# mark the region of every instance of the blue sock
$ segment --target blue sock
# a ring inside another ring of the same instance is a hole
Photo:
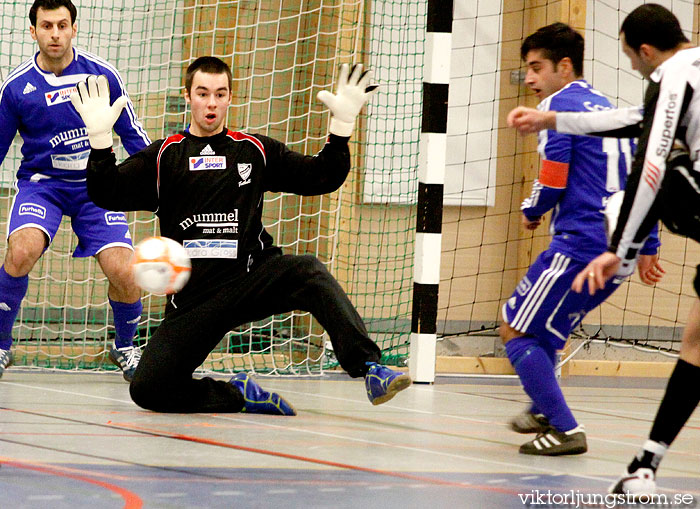
[[[557,353],[557,349],[550,345],[544,346],[546,345],[541,345],[547,355],[552,363],[552,365],[556,367],[557,359],[556,357]],[[544,414],[533,401],[529,411],[533,414]]]
[[[9,350],[12,343],[12,329],[15,321],[20,309],[21,302],[26,294],[28,286],[28,276],[16,277],[10,276],[5,270],[3,265],[0,269],[0,349]]]
[[[117,348],[121,348],[133,345],[133,339],[137,330],[143,307],[140,299],[131,304],[114,301],[111,299],[108,300],[113,312],[113,318],[116,335],[115,342]]]
[[[558,384],[554,372],[554,366],[546,350],[539,345],[537,339],[527,336],[511,339],[505,346],[508,357],[520,379],[524,389],[535,405],[547,418],[552,426],[559,431],[564,432],[575,428],[577,423],[563,396],[561,389]]]

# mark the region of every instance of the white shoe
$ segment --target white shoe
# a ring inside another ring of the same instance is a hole
[[[617,494],[642,495],[649,495],[654,494],[656,490],[655,475],[654,470],[647,468],[638,468],[634,473],[629,473],[625,470],[624,474],[609,488],[609,493]]]

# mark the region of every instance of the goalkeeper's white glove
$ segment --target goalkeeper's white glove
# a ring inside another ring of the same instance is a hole
[[[373,92],[377,89],[377,85],[367,86],[371,75],[369,71],[362,72],[362,64],[354,65],[351,72],[347,63],[341,66],[336,95],[324,90],[319,92],[317,96],[329,109],[332,115],[329,128],[330,133],[344,137],[350,137],[354,129],[356,117]]]
[[[98,76],[90,75],[85,82],[80,82],[77,86],[77,91],[70,95],[71,102],[85,123],[89,142],[93,149],[103,149],[112,147],[112,128],[128,101],[127,96],[121,96],[115,100],[114,104],[110,105],[110,99],[109,84],[106,76],[102,75]]]

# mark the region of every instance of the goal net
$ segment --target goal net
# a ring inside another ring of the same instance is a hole
[[[266,196],[264,223],[276,242],[289,254],[315,254],[341,282],[367,324],[372,338],[381,346],[385,363],[401,363],[405,361],[410,325],[414,210],[367,199],[364,192],[393,167],[403,164],[395,177],[405,179],[406,204],[415,172],[417,134],[408,128],[419,116],[422,43],[417,27],[425,24],[417,2],[365,2],[361,0],[181,1],[78,0],[78,34],[73,44],[103,57],[120,71],[136,110],[152,141],[183,129],[188,116],[183,91],[184,70],[197,56],[216,55],[230,64],[233,72],[233,101],[226,126],[232,129],[264,134],[285,142],[291,149],[312,155],[320,150],[327,136],[328,112],[315,96],[319,90],[332,90],[340,63],[381,63],[374,73],[382,88],[376,96],[382,106],[365,108],[351,143],[353,168],[345,185],[338,192],[316,198],[274,193]],[[67,369],[113,369],[104,356],[114,337],[106,291],[108,283],[93,258],[72,258],[76,240],[66,217],[55,240],[31,272],[29,289],[13,331],[15,365]],[[272,374],[317,374],[337,363],[322,329],[308,314],[295,312],[239,327],[227,334],[203,366],[204,370],[226,372],[246,370]],[[36,43],[30,38],[28,12],[32,2],[3,2],[0,65],[0,79],[36,52]],[[0,219],[6,223],[14,194],[13,179],[21,157],[21,139],[17,136],[0,168]],[[165,303],[163,297],[143,295],[144,311],[137,341],[143,346],[161,321]],[[158,232],[152,213],[128,214],[135,242]],[[407,135],[395,136],[389,130],[405,122]],[[118,161],[127,156],[124,150],[115,144]],[[381,30],[370,30],[372,19],[381,21]],[[370,134],[367,127],[370,116],[375,123]],[[406,83],[416,94],[405,94]]]
[[[106,58],[121,72],[138,114],[153,141],[183,128],[188,117],[183,95],[184,70],[195,57],[210,54],[226,60],[233,69],[233,102],[227,124],[232,129],[269,135],[308,155],[319,151],[327,134],[328,113],[315,97],[320,89],[332,90],[340,63],[369,63],[381,88],[363,112],[351,142],[352,171],[342,190],[319,198],[270,193],[266,198],[264,222],[277,243],[288,253],[312,253],[324,262],[348,292],[389,364],[404,364],[410,338],[418,158],[421,124],[427,0],[240,0],[84,1],[78,1],[78,35],[73,44]],[[565,21],[584,32],[586,45],[584,77],[619,106],[641,103],[644,83],[619,48],[619,23],[641,0],[531,0],[454,0],[438,323],[439,336],[466,336],[466,343],[478,345],[475,355],[493,353],[500,308],[536,256],[549,245],[546,227],[530,234],[521,228],[519,207],[539,169],[535,137],[519,138],[505,124],[505,114],[517,104],[535,105],[536,101],[521,84],[519,48],[524,36],[553,21]],[[52,245],[31,273],[29,290],[13,332],[15,360],[20,365],[67,369],[112,369],[104,355],[113,338],[105,279],[94,260],[71,258],[76,241],[66,220]],[[690,282],[700,255],[695,244],[662,231],[661,261],[668,274],[655,288],[643,285],[635,276],[586,319],[576,336],[630,342],[660,350],[677,351],[685,317],[695,296]],[[272,374],[316,374],[337,364],[321,327],[306,313],[290,313],[240,327],[226,335],[202,369],[223,372],[248,370]],[[0,65],[1,79],[37,50],[27,31],[30,2],[3,2]],[[21,140],[17,137],[0,168],[0,220],[6,221],[14,193],[12,184],[21,156]],[[698,7],[693,0],[656,0],[675,12],[691,40],[698,43]],[[146,294],[138,340],[143,346],[162,319],[164,299]],[[129,214],[132,233],[136,241],[158,232],[152,214]],[[476,340],[483,333],[491,334],[490,346]],[[119,160],[127,155],[117,146]]]

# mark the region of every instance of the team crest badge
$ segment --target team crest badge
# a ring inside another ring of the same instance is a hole
[[[250,177],[252,170],[252,163],[238,163],[237,168],[238,166],[238,172],[242,180],[239,184],[239,187],[250,183],[249,177]]]

